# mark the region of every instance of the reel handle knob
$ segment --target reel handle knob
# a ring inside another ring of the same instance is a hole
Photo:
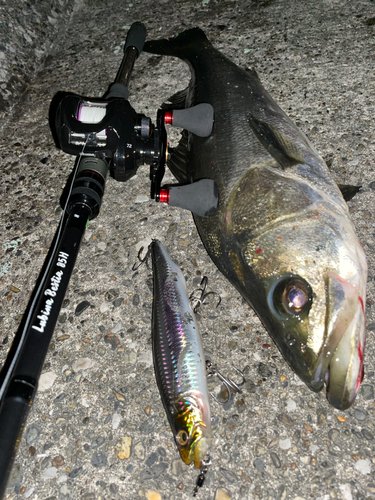
[[[202,103],[193,107],[180,110],[174,110],[165,112],[164,119],[165,123],[174,126],[183,128],[191,132],[200,137],[207,137],[212,133],[214,118],[214,110],[211,104],[207,103]]]
[[[158,201],[166,203],[172,206],[175,206],[186,209],[192,212],[196,215],[203,217],[211,215],[216,211],[218,203],[218,188],[216,183],[211,179],[202,179],[187,185],[177,186],[171,186],[168,188],[162,188],[158,197]]]

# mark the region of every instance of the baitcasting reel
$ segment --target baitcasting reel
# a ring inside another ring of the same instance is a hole
[[[141,52],[144,44],[146,33],[144,27],[139,23],[135,23],[129,33],[124,49],[124,57],[116,78],[103,98],[88,98],[69,93],[59,97],[54,119],[55,133],[59,147],[65,152],[76,156],[81,155],[97,158],[108,165],[111,176],[118,181],[125,182],[135,175],[140,165],[150,164],[151,199],[188,209],[198,215],[204,216],[214,212],[218,202],[218,194],[216,185],[212,179],[202,179],[189,185],[160,188],[165,171],[165,164],[168,158],[168,145],[165,124],[181,127],[201,137],[207,137],[212,133],[214,114],[212,106],[205,102],[188,109],[168,111],[159,109],[155,126],[147,116],[135,112],[128,100],[129,92],[127,87],[135,61]],[[96,190],[95,182],[91,182],[90,190]],[[86,188],[80,184],[77,194]],[[86,172],[84,176],[87,181]]]
[[[116,83],[111,86],[105,99],[91,99],[72,94],[68,94],[61,100],[57,109],[55,125],[60,147],[64,152],[74,155],[82,154],[106,160],[109,164],[112,177],[118,181],[125,182],[135,175],[139,166],[150,163],[151,198],[163,202],[189,209],[199,215],[207,215],[207,190],[212,193],[213,199],[209,198],[210,207],[217,206],[217,191],[212,180],[207,179],[185,186],[179,186],[177,195],[177,186],[161,189],[161,184],[165,171],[165,164],[168,158],[168,145],[165,124],[181,127],[202,137],[207,137],[212,132],[213,116],[213,107],[205,102],[189,109],[171,111],[159,110],[157,114],[156,127],[146,115],[136,113],[126,98],[127,90],[122,84]],[[196,199],[191,206],[193,192]]]
[[[110,92],[106,99],[89,99],[73,94],[65,96],[61,101],[57,111],[56,120],[56,128],[62,151],[74,155],[85,154],[109,160],[110,164],[110,171],[115,180],[123,182],[129,180],[136,172],[139,166],[146,163],[162,168],[166,160],[167,149],[167,137],[161,111],[158,115],[156,128],[149,118],[141,114],[137,114],[130,104],[128,100]],[[121,84],[115,84],[118,90]]]

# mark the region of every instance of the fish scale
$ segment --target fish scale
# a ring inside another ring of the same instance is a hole
[[[319,391],[326,385],[328,401],[338,409],[347,409],[355,400],[363,370],[363,355],[365,344],[365,303],[367,272],[366,257],[356,235],[346,202],[325,163],[304,133],[300,131],[264,88],[255,70],[243,70],[214,48],[201,29],[196,28],[185,31],[175,38],[147,41],[143,51],[178,57],[189,64],[192,77],[188,89],[171,97],[165,108],[182,107],[188,107],[203,103],[211,104],[214,111],[213,131],[209,137],[200,137],[183,130],[181,142],[172,152],[168,165],[178,181],[185,183],[207,178],[214,180],[218,188],[219,200],[216,212],[206,217],[194,216],[199,235],[213,262],[253,308],[290,366],[312,390]]]
[[[169,422],[173,431],[174,437],[182,458],[188,465],[194,460],[194,464],[199,468],[207,451],[211,436],[211,429],[209,399],[206,374],[206,366],[202,343],[193,312],[190,307],[185,280],[180,269],[171,259],[159,240],[153,240],[150,246],[154,275],[154,291],[152,333],[152,341],[155,373],[158,386]],[[187,442],[182,444],[179,440],[180,435],[188,436]]]

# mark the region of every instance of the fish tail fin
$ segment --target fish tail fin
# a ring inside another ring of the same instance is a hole
[[[183,59],[187,59],[192,56],[192,54],[198,50],[201,51],[204,46],[211,45],[204,32],[200,28],[196,27],[185,31],[181,33],[176,37],[168,39],[152,40],[145,43],[143,51],[160,55],[175,56]]]

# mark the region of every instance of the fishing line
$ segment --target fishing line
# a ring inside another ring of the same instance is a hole
[[[18,346],[0,388],[0,404],[18,359],[21,350],[24,344],[25,338],[33,315],[35,310],[35,306],[42,288],[45,284],[47,276],[49,272],[56,254],[57,249],[61,239],[61,235],[67,213],[67,208],[73,185],[77,175],[78,167],[88,140],[88,136],[79,155],[79,159],[76,163],[75,169],[66,200],[61,219],[58,226],[57,235],[54,247],[42,278],[35,294],[27,317],[25,323]]]

